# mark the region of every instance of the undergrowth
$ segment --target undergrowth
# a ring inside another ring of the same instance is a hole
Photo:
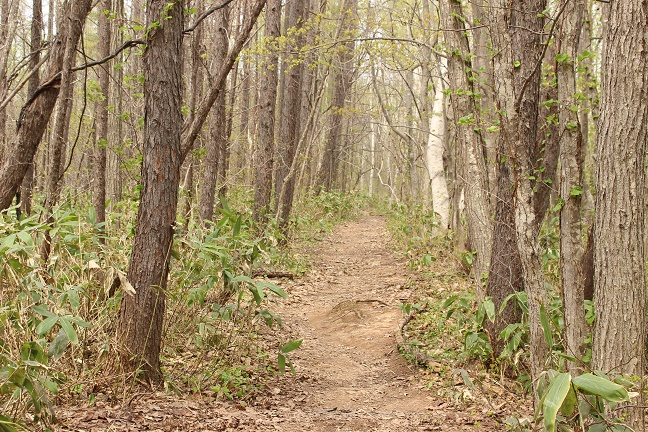
[[[106,224],[97,224],[88,196],[69,197],[55,211],[55,223],[51,226],[41,221],[38,207],[32,215],[17,222],[14,208],[0,214],[0,402],[0,431],[11,431],[34,427],[36,423],[46,426],[54,421],[56,404],[84,402],[92,404],[101,399],[116,402],[128,401],[142,383],[122,373],[115,361],[115,334],[122,288],[128,285],[126,274],[133,238],[137,207],[133,196],[113,205]],[[198,393],[204,396],[235,399],[244,404],[254,398],[268,378],[291,367],[289,353],[299,347],[299,341],[290,341],[281,330],[281,318],[273,309],[277,300],[287,295],[281,287],[254,276],[256,271],[269,269],[286,271],[298,275],[308,270],[308,259],[296,253],[273,223],[260,229],[253,224],[250,209],[251,196],[248,191],[234,190],[229,193],[229,202],[221,201],[215,223],[203,227],[194,219],[187,221],[188,231],[177,230],[171,258],[161,359],[166,391],[179,394]],[[288,235],[294,242],[313,240],[342,220],[352,217],[366,204],[364,196],[323,193],[297,204]],[[45,230],[49,230],[54,241],[49,261],[41,262],[39,251]]]
[[[526,292],[511,294],[505,302],[516,302],[522,313],[520,322],[511,323],[497,336],[505,342],[503,352],[496,357],[491,346],[487,326],[504,308],[497,309],[489,297],[477,302],[470,276],[470,254],[455,250],[452,232],[439,231],[434,216],[420,207],[393,206],[388,210],[389,226],[397,250],[408,258],[413,275],[410,285],[417,288],[412,302],[401,305],[405,314],[404,341],[400,347],[404,357],[423,366],[430,387],[435,388],[440,396],[459,401],[475,400],[477,394],[495,413],[494,401],[504,395],[517,401],[517,405],[502,424],[507,430],[529,431],[541,428],[548,431],[559,430],[617,431],[627,430],[614,408],[639,394],[631,391],[636,386],[631,377],[609,377],[601,371],[590,371],[591,334],[584,341],[585,355],[578,359],[566,353],[563,340],[564,324],[560,286],[559,237],[558,219],[552,216],[542,227],[539,239],[548,302],[541,306],[540,321],[549,350],[545,370],[538,379],[539,401],[533,414],[528,399],[525,407],[522,398],[532,392],[528,359],[529,323]],[[586,321],[589,326],[593,325],[594,315],[592,301],[585,301]],[[585,371],[573,377],[567,370],[567,362],[575,362]]]

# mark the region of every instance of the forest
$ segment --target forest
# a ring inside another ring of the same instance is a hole
[[[639,0],[0,0],[0,432],[109,430],[390,431],[410,430],[645,431],[646,418],[646,154],[648,147],[648,1]]]

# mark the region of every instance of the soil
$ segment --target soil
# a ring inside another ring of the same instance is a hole
[[[311,251],[313,271],[287,286],[291,298],[281,306],[281,316],[291,335],[303,340],[302,347],[290,356],[296,368],[296,376],[287,375],[269,386],[267,394],[258,405],[246,406],[223,402],[182,399],[162,393],[134,398],[130,403],[118,406],[96,403],[94,407],[72,407],[59,411],[59,430],[70,431],[283,431],[287,432],[308,431],[423,431],[504,430],[503,419],[479,404],[461,406],[440,398],[434,388],[428,390],[418,368],[404,360],[396,347],[399,324],[404,317],[398,305],[409,299],[411,290],[406,287],[407,263],[396,258],[389,248],[384,218],[377,216],[363,216],[358,220],[341,226]]]

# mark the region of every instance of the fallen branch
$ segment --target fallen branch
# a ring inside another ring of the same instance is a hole
[[[294,280],[296,276],[293,273],[277,271],[272,271],[263,269],[259,269],[252,272],[252,277],[256,278],[257,277],[278,278],[282,278],[292,280]]]

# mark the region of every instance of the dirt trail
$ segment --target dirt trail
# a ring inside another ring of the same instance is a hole
[[[67,427],[59,430],[186,431],[316,431],[378,431],[383,432],[431,430],[459,431],[465,430],[496,430],[490,418],[449,408],[416,378],[421,373],[403,360],[395,348],[401,315],[399,304],[408,300],[409,290],[402,288],[407,276],[406,263],[395,258],[389,249],[384,217],[365,216],[356,221],[342,225],[311,251],[313,271],[304,278],[287,287],[291,298],[281,306],[280,313],[284,323],[293,338],[303,339],[303,346],[291,356],[298,373],[296,377],[287,376],[274,382],[261,406],[242,407],[224,403],[182,400],[163,394],[126,407],[105,407],[80,419],[78,410],[67,411]]]
[[[284,318],[304,342],[294,359],[300,375],[308,377],[297,386],[305,398],[302,404],[286,411],[291,413],[277,420],[282,431],[384,431],[409,429],[429,423],[434,403],[431,392],[421,390],[410,384],[409,379],[415,372],[397,353],[395,338],[402,315],[398,305],[407,299],[408,293],[403,290],[405,262],[397,262],[387,248],[388,238],[382,217],[368,216],[340,227],[334,234],[322,242],[314,253],[313,272],[300,284],[292,288],[290,302],[285,306]]]

